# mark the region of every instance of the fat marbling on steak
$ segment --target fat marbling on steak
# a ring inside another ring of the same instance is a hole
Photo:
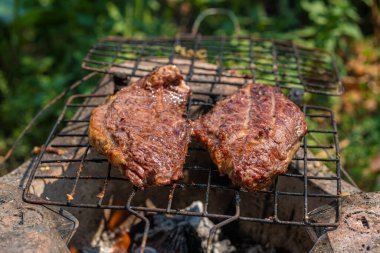
[[[194,137],[205,145],[208,149],[213,161],[217,166],[221,174],[227,174],[234,184],[249,191],[257,191],[269,185],[273,177],[286,171],[289,163],[300,146],[300,141],[307,131],[304,115],[297,106],[283,95],[279,89],[268,85],[248,84],[229,97],[217,103],[210,112],[192,123]]]
[[[123,174],[136,186],[140,188],[150,185],[161,185],[170,184],[172,180],[176,180],[182,177],[182,168],[184,164],[191,132],[189,124],[184,116],[186,108],[186,104],[191,92],[189,87],[185,83],[179,70],[174,64],[156,68],[146,76],[119,91],[104,103],[93,110],[89,128],[89,142],[97,152],[106,155],[113,166],[120,168]]]

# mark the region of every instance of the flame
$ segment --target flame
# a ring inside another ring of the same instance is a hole
[[[122,210],[114,210],[116,211],[112,212],[111,216],[108,222],[108,228],[111,232],[112,231],[116,228],[125,220],[127,216],[127,212]]]
[[[70,253],[80,253],[80,251],[73,245],[72,244],[69,248]]]
[[[125,231],[121,233],[118,238],[114,244],[112,248],[112,253],[127,253],[130,245],[131,244],[131,240],[129,234]]]

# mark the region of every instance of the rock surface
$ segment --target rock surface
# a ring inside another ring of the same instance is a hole
[[[332,252],[336,253],[353,252],[380,252],[380,192],[374,192],[372,193],[362,193],[344,197],[342,201],[341,214],[341,222],[337,229],[329,231],[318,240],[313,249],[312,252],[316,253],[323,252]],[[334,218],[333,212],[334,214],[333,208],[326,208],[315,215],[315,218],[320,219],[326,219],[326,217]]]
[[[56,228],[56,224],[52,221],[53,217],[48,209],[42,206],[28,204],[22,201],[22,192],[16,187],[5,184],[0,184],[0,244],[1,252],[12,253],[17,253],[21,252],[26,253],[31,252],[48,253],[58,253],[69,252],[67,247]]]

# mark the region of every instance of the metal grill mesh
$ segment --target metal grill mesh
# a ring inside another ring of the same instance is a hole
[[[338,225],[340,217],[340,171],[339,144],[336,125],[333,112],[329,108],[306,104],[302,106],[309,128],[308,134],[304,138],[300,149],[294,158],[288,172],[277,177],[269,188],[255,193],[250,193],[234,188],[227,177],[221,177],[209,157],[208,152],[195,142],[190,145],[188,158],[184,167],[185,178],[172,185],[160,187],[150,187],[142,191],[134,188],[128,180],[109,164],[106,158],[97,154],[88,143],[87,133],[89,120],[92,109],[102,103],[114,90],[106,94],[102,92],[89,95],[77,95],[70,97],[65,106],[33,167],[24,192],[24,200],[31,203],[72,207],[107,209],[124,209],[141,218],[145,223],[145,232],[141,247],[144,248],[149,230],[149,220],[143,215],[149,212],[207,217],[221,221],[214,228],[218,228],[236,220],[295,225],[333,227]],[[230,94],[251,80],[260,83],[280,86],[286,94],[286,89],[301,88],[310,92],[326,94],[339,94],[342,90],[332,58],[324,52],[303,49],[291,44],[246,38],[242,39],[184,39],[178,38],[174,40],[158,40],[144,41],[112,39],[98,43],[90,51],[83,63],[83,68],[114,74],[105,76],[100,83],[112,83],[116,88],[129,82],[133,78],[144,76],[155,66],[171,63],[179,66],[193,92],[188,104],[188,116],[193,119],[206,112],[221,98]],[[309,217],[309,211],[329,203],[336,203],[336,218],[327,222],[316,221]],[[41,193],[36,187],[38,181],[43,181],[45,185],[59,185],[63,193],[57,194],[46,187]],[[197,199],[203,202],[205,209],[201,212],[188,211],[183,209]],[[156,207],[146,207],[147,197],[160,199]],[[50,154],[46,147],[64,150],[63,154]],[[330,170],[335,173],[318,174],[320,170]],[[84,191],[89,184],[95,191]],[[288,204],[295,205],[290,213]],[[31,192],[42,197],[37,199]],[[211,239],[215,229],[210,232]],[[265,204],[252,206],[253,203]]]
[[[308,92],[319,94],[338,95],[342,94],[342,87],[334,61],[330,54],[322,50],[313,50],[301,47],[289,42],[282,42],[246,37],[231,38],[221,37],[178,37],[174,39],[131,40],[123,39],[109,39],[99,42],[91,48],[82,65],[85,69],[107,73],[123,73],[127,75],[142,77],[151,70],[145,66],[169,64],[174,63],[178,60],[186,81],[212,84],[241,85],[248,79],[258,83],[273,85],[283,88],[301,88]],[[205,66],[204,62],[211,63]],[[126,60],[131,64],[125,64]]]

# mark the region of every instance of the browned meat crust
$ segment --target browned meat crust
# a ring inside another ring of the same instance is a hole
[[[307,128],[304,115],[297,106],[283,95],[279,89],[271,86],[248,84],[226,99],[217,103],[213,110],[192,123],[194,136],[207,147],[214,162],[217,166],[221,174],[227,174],[235,185],[250,191],[257,191],[269,185],[274,176],[286,172],[289,163],[300,146],[300,139],[307,133]]]
[[[182,168],[186,157],[190,133],[190,127],[184,116],[187,101],[190,94],[190,88],[185,84],[178,68],[172,65],[157,68],[148,75],[118,92],[102,105],[94,109],[90,120],[89,133],[89,142],[96,151],[107,156],[111,164],[121,169],[122,173],[137,187],[142,188],[148,185],[161,185],[170,184],[172,180],[177,180],[182,177]]]

